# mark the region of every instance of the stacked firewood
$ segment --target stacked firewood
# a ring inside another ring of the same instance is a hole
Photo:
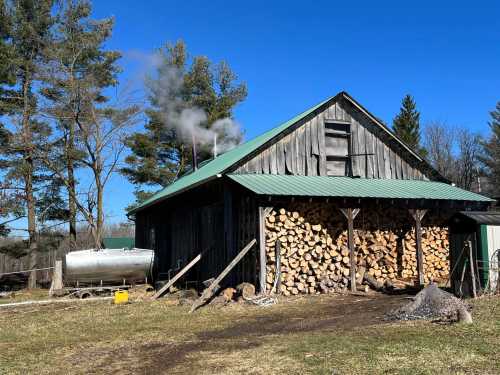
[[[427,282],[431,280],[443,280],[448,278],[450,266],[449,251],[448,229],[435,226],[431,227],[422,228],[422,249],[424,257],[424,280]],[[415,231],[413,230],[405,234],[404,245],[404,253],[402,259],[402,276],[408,278],[413,278],[418,276],[417,268]]]
[[[350,281],[350,262],[345,221],[339,212],[318,207],[313,208],[309,207],[303,210],[300,206],[290,210],[283,208],[271,211],[266,218],[267,289],[271,290],[277,284],[284,295],[292,295],[303,293],[312,294],[324,292],[336,292],[346,290]],[[393,230],[374,229],[370,230],[356,229],[354,235],[357,268],[356,281],[358,289],[367,290],[366,283],[382,285],[388,280],[394,280],[398,278],[414,278],[416,274],[414,231],[398,237]],[[443,277],[449,266],[447,258],[448,250],[447,231],[438,227],[424,228],[423,238],[426,276],[428,280]],[[277,242],[280,242],[280,281],[276,283]]]

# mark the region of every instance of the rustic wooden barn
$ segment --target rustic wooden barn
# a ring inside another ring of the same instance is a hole
[[[211,160],[195,171],[179,179],[130,212],[136,220],[136,246],[155,249],[157,261],[157,279],[166,279],[202,251],[202,259],[186,277],[186,281],[197,283],[217,275],[252,238],[258,239],[258,245],[240,261],[225,282],[232,285],[244,281],[254,283],[263,291],[270,288],[276,271],[275,247],[284,244],[280,278],[293,286],[282,286],[283,291],[312,293],[319,290],[314,280],[300,290],[295,287],[321,271],[327,275],[330,256],[349,248],[347,267],[354,270],[360,261],[372,262],[371,254],[361,257],[362,246],[367,240],[361,235],[368,230],[392,238],[406,238],[406,251],[414,252],[399,260],[400,264],[413,262],[413,269],[395,271],[396,265],[386,267],[386,275],[418,276],[418,282],[426,282],[422,238],[434,228],[441,228],[455,212],[467,210],[486,210],[493,200],[452,186],[421,157],[401,141],[379,120],[345,92],[341,92],[271,130]],[[320,236],[310,232],[319,245],[314,255],[316,268],[309,269],[310,260],[297,259],[306,275],[291,271],[293,248],[305,249],[311,241],[306,232],[305,238],[286,226],[296,218],[308,232],[311,225],[322,224]],[[330,266],[332,277],[340,272],[342,278],[346,278],[345,268]],[[323,213],[308,224],[306,216],[312,211]],[[355,272],[351,272],[350,287],[355,288]],[[446,250],[446,241],[438,237],[437,243]],[[374,274],[378,277],[379,270],[375,264]],[[277,220],[278,231],[271,220]],[[293,238],[286,245],[291,232]]]

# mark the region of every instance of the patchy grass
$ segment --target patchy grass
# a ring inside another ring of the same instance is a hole
[[[20,302],[31,300],[41,300],[48,299],[48,289],[24,289],[17,291],[13,291],[9,297],[0,298],[0,305],[9,303]]]
[[[44,306],[26,306],[21,308],[0,310],[0,372],[8,374],[68,374],[107,373],[174,374],[178,373],[219,374],[247,373],[252,374],[432,374],[436,373],[453,374],[500,374],[498,351],[500,344],[500,298],[482,298],[474,301],[474,325],[444,325],[428,322],[385,323],[380,319],[384,312],[406,301],[403,296],[375,296],[369,297],[347,296],[315,296],[298,298],[267,308],[237,305],[220,308],[208,306],[191,315],[187,313],[189,306],[174,306],[171,301],[140,302],[119,306],[106,302]]]

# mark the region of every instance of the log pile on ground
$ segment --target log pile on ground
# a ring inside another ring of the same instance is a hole
[[[470,314],[468,306],[461,300],[449,293],[439,288],[436,283],[431,283],[416,295],[413,301],[397,309],[386,315],[386,320],[405,320],[428,319],[438,319],[443,320],[458,321],[466,323],[472,323],[472,318]]]
[[[349,283],[350,265],[346,225],[345,221],[338,211],[309,206],[302,209],[290,210],[283,208],[271,211],[266,218],[267,290],[272,290],[276,276],[276,244],[279,240],[281,246],[280,291],[285,295],[310,294],[346,291]],[[369,285],[372,289],[377,289],[399,278],[416,278],[416,256],[414,232],[405,233],[401,231],[376,229],[356,229],[354,235],[357,267],[356,277],[358,290],[367,290]],[[424,268],[427,280],[446,278],[449,267],[447,256],[448,252],[447,229],[438,227],[424,228],[423,247],[425,257]],[[375,227],[365,223],[365,227]],[[407,248],[403,250],[403,242]]]

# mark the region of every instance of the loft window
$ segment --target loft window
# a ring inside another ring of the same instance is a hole
[[[327,164],[327,174],[330,176],[351,176],[350,144],[350,123],[336,120],[325,120],[325,149]]]

